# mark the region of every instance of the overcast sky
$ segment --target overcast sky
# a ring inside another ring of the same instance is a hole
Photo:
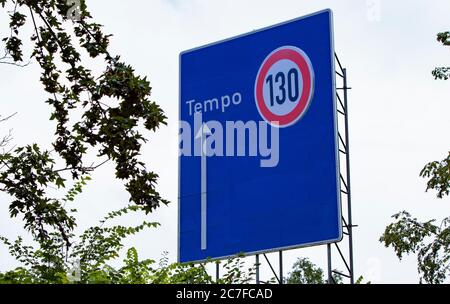
[[[392,283],[418,283],[415,256],[410,256],[399,262],[392,249],[386,249],[377,241],[394,213],[406,209],[421,220],[450,216],[450,199],[436,200],[434,192],[424,193],[426,181],[417,176],[426,162],[445,158],[450,146],[450,82],[434,80],[430,71],[436,66],[450,65],[450,51],[436,43],[436,32],[450,30],[450,2],[446,0],[425,1],[349,0],[330,1],[290,0],[267,1],[263,0],[165,0],[127,1],[115,0],[101,1],[87,0],[88,6],[96,21],[105,25],[105,32],[114,34],[111,44],[112,51],[134,66],[139,74],[149,76],[153,89],[153,98],[161,105],[169,119],[169,125],[156,133],[146,133],[150,141],[144,148],[143,158],[149,166],[160,175],[158,188],[162,195],[173,203],[156,211],[150,218],[161,222],[162,227],[129,239],[126,246],[136,246],[142,258],[160,258],[162,251],[168,251],[173,262],[176,258],[177,234],[177,140],[176,131],[178,112],[178,56],[181,51],[328,8],[334,11],[336,51],[348,72],[351,89],[349,97],[352,179],[354,222],[360,226],[355,229],[355,273],[375,282]],[[14,142],[18,146],[34,142],[48,148],[52,140],[53,124],[48,121],[50,109],[44,102],[46,95],[39,81],[40,68],[34,63],[23,69],[0,64],[0,114],[19,113],[1,128],[2,133],[13,128]],[[80,229],[93,225],[107,212],[125,206],[129,197],[120,182],[114,180],[113,168],[110,164],[95,172],[92,180],[76,203],[80,219]],[[0,194],[0,234],[12,238],[22,234],[21,221],[9,219],[8,197]],[[285,269],[289,269],[296,257],[306,256],[322,267],[326,266],[326,246],[288,251],[285,255]],[[4,247],[0,249],[0,272],[17,265]],[[0,29],[5,29],[7,21],[3,13],[0,17]],[[136,218],[126,218],[126,223],[136,223]],[[267,278],[269,274],[265,264],[263,273]],[[269,255],[276,266],[276,255]]]

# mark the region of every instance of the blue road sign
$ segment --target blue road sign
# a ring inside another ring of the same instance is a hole
[[[342,238],[337,129],[332,11],[326,10],[314,14],[216,43],[183,52],[180,56],[180,147],[179,170],[179,261],[184,262],[227,257],[240,253],[250,254],[336,242]]]

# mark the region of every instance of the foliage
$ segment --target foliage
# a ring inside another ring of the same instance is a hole
[[[325,284],[324,274],[322,269],[316,266],[306,258],[300,258],[294,263],[292,271],[288,276],[287,280],[286,280],[288,284]]]
[[[110,222],[130,213],[145,212],[144,207],[137,205],[130,205],[119,210],[108,213],[96,226],[88,228],[78,236],[71,233],[66,235],[72,246],[66,246],[66,241],[59,232],[49,233],[44,239],[32,234],[35,241],[34,246],[25,244],[21,236],[14,241],[0,236],[0,242],[7,246],[10,254],[19,262],[21,266],[5,273],[0,273],[0,284],[67,284],[71,283],[92,284],[170,284],[187,283],[191,284],[208,283],[248,283],[254,276],[254,267],[245,270],[241,256],[225,261],[224,266],[225,272],[219,282],[215,282],[205,270],[206,265],[213,262],[198,264],[182,264],[176,263],[170,264],[166,253],[164,253],[157,266],[152,259],[139,260],[138,253],[135,248],[129,248],[124,259],[121,267],[113,267],[109,264],[118,259],[124,247],[123,243],[126,238],[148,228],[157,228],[159,223],[144,221],[135,226],[112,225],[108,226]],[[73,201],[89,180],[89,176],[85,176],[69,190],[63,201]]]
[[[448,155],[444,160],[440,161],[436,161],[428,163],[422,170],[420,173],[420,176],[429,179],[427,183],[427,191],[431,189],[438,191],[437,196],[439,198],[443,198],[443,196],[450,194],[450,151]]]
[[[9,208],[12,217],[23,215],[26,228],[43,241],[51,237],[51,232],[58,231],[69,248],[69,235],[75,226],[75,221],[65,208],[63,200],[51,196],[48,189],[64,187],[70,178],[75,184],[85,175],[109,161],[115,162],[115,176],[123,181],[130,196],[130,201],[147,213],[168,202],[161,198],[155,187],[158,176],[147,169],[138,157],[143,143],[147,141],[138,129],[140,125],[153,132],[167,120],[161,109],[155,102],[150,100],[151,88],[147,78],[136,75],[133,68],[108,51],[111,35],[103,34],[101,25],[93,21],[84,0],[80,1],[78,20],[71,19],[73,9],[67,0],[0,0],[0,6],[9,16],[10,35],[2,40],[6,50],[6,57],[14,64],[23,65],[24,57],[22,30],[28,23],[34,32],[30,38],[34,46],[30,56],[39,64],[42,72],[40,80],[49,97],[46,102],[52,109],[50,117],[56,124],[55,137],[52,149],[45,149],[34,143],[0,155],[0,189],[13,198]],[[103,71],[97,76],[88,67],[88,60],[83,59],[87,55],[96,67],[103,67]],[[89,151],[97,152],[98,164],[86,164]],[[64,163],[59,169],[55,164]]]
[[[120,225],[106,226],[107,222],[130,212],[144,211],[142,206],[131,205],[115,212],[111,212],[97,225],[86,230],[77,237],[71,233],[62,237],[61,233],[57,232],[48,233],[44,239],[33,234],[37,246],[25,245],[21,236],[13,242],[4,237],[0,237],[0,241],[8,247],[10,253],[22,266],[15,270],[2,275],[0,281],[16,283],[53,283],[61,284],[69,282],[71,263],[76,263],[80,274],[78,280],[83,283],[111,281],[111,277],[106,276],[106,270],[110,268],[107,263],[119,257],[119,253],[123,248],[123,242],[126,237],[136,234],[146,228],[158,227],[159,223],[143,221],[140,225],[130,227]],[[83,187],[89,178],[84,176],[80,182],[67,192],[66,198],[73,199],[76,194],[81,193]],[[131,267],[137,258],[137,253],[130,249],[125,260],[125,264]],[[135,268],[145,265],[148,261],[136,263]],[[70,247],[66,246],[67,240],[71,243]],[[129,274],[136,275],[137,271]],[[126,273],[126,267],[122,271]]]
[[[294,264],[292,270],[289,274],[286,280],[286,284],[327,284],[328,282],[324,275],[324,271],[313,263],[307,258],[298,258]],[[333,284],[343,284],[343,277],[339,273],[333,272]],[[357,282],[357,284],[361,283],[364,278],[360,277]]]
[[[450,77],[450,67],[437,67],[432,71],[432,75],[436,78],[434,79],[448,80]],[[450,46],[450,31],[445,31],[447,32],[438,33],[437,36],[437,41],[441,43],[445,46]]]
[[[406,254],[413,253],[417,254],[418,270],[421,277],[420,282],[424,281],[431,284],[442,283],[450,273],[450,217],[443,220],[439,226],[435,225],[435,220],[425,222],[421,222],[414,218],[408,213],[404,211],[393,216],[396,221],[387,226],[380,240],[387,247],[391,246],[395,251],[400,260]]]
[[[224,267],[226,271],[222,278],[215,282],[206,271],[206,265],[212,262],[195,265],[191,264],[168,263],[167,252],[163,255],[157,267],[155,261],[150,259],[140,260],[136,249],[132,247],[128,249],[122,267],[116,268],[108,265],[107,261],[111,261],[118,256],[118,251],[122,246],[122,240],[115,242],[104,236],[100,232],[95,235],[96,242],[93,247],[83,246],[81,250],[70,253],[71,258],[79,258],[81,262],[73,267],[59,246],[63,244],[56,238],[47,244],[41,244],[40,248],[36,250],[29,246],[24,245],[21,238],[12,243],[4,238],[0,238],[9,248],[10,252],[23,266],[4,273],[0,273],[0,284],[67,284],[71,283],[80,284],[204,284],[241,284],[248,283],[253,280],[254,268],[244,269],[241,257],[232,258],[226,261]],[[114,252],[111,250],[99,251],[95,254],[88,254],[99,243],[103,243],[103,247],[116,248]]]
[[[417,254],[418,270],[421,277],[419,282],[433,283],[442,283],[450,274],[450,217],[444,219],[439,226],[435,225],[436,220],[432,220],[425,222],[421,222],[414,218],[407,212],[404,211],[393,216],[395,222],[387,226],[384,233],[380,238],[380,242],[384,243],[385,247],[392,247],[400,260],[406,254],[412,253]],[[441,199],[450,194],[450,152],[445,160],[430,162],[420,171],[420,176],[428,179],[426,191],[431,190],[437,190],[437,197]],[[436,79],[448,80],[450,77],[450,67],[441,67],[436,69],[432,72]],[[437,34],[437,40],[445,46],[450,46],[450,31]]]
[[[0,154],[0,162],[4,164],[3,170],[0,173],[0,182],[4,187],[6,192],[11,195],[14,199],[10,204],[9,209],[11,216],[14,217],[20,213],[24,215],[25,224],[25,228],[37,237],[44,239],[48,237],[48,233],[45,227],[46,225],[56,227],[66,241],[68,241],[67,231],[73,229],[75,225],[75,219],[66,212],[62,205],[61,201],[49,197],[45,195],[46,188],[50,185],[57,187],[64,187],[64,180],[59,173],[53,169],[54,161],[50,156],[49,151],[41,151],[37,144],[32,144],[34,145],[18,148],[13,152],[18,156],[15,156],[11,153]]]
[[[244,262],[242,259],[243,255],[239,255],[235,258],[227,259],[223,267],[226,270],[224,275],[219,281],[219,283],[224,284],[238,284],[249,283],[253,280],[253,276],[256,274],[256,270],[255,265],[245,270],[244,269]],[[269,284],[271,281],[269,279]]]
[[[214,279],[205,271],[208,264],[222,263],[210,261],[196,265],[191,263],[184,264],[176,263],[168,265],[166,258],[163,258],[159,265],[160,269],[156,271],[150,283],[167,284],[187,284],[244,284],[249,283],[254,280],[255,270],[255,266],[246,269],[241,255],[236,255],[238,256],[225,260],[222,269],[226,272],[217,280]]]

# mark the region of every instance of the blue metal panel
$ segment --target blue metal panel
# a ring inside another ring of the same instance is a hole
[[[191,126],[191,141],[193,147],[202,138],[195,138],[202,127],[194,125],[193,104],[217,98],[220,106],[221,97],[240,93],[241,101],[236,105],[232,104],[223,111],[219,109],[202,111],[202,122],[215,121],[224,125],[224,138],[226,131],[226,121],[260,122],[264,120],[257,106],[255,87],[258,74],[266,58],[277,49],[285,47],[301,50],[306,56],[312,69],[311,98],[300,119],[279,129],[279,161],[275,167],[261,167],[262,155],[250,156],[247,149],[247,156],[208,156],[205,180],[206,190],[203,194],[206,201],[206,246],[202,249],[201,233],[202,227],[202,214],[201,155],[181,155],[179,162],[179,261],[184,262],[226,257],[239,253],[253,253],[307,246],[339,241],[342,237],[336,116],[334,54],[331,11],[327,10],[275,26],[209,45],[184,52],[180,55],[180,118]],[[305,74],[299,81],[301,90],[305,90],[306,81]],[[276,93],[281,97],[281,86]],[[224,142],[224,154],[228,143]]]

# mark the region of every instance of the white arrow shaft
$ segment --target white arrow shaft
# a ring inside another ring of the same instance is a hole
[[[205,250],[207,247],[207,166],[206,143],[206,137],[202,129],[201,142],[201,250]]]

